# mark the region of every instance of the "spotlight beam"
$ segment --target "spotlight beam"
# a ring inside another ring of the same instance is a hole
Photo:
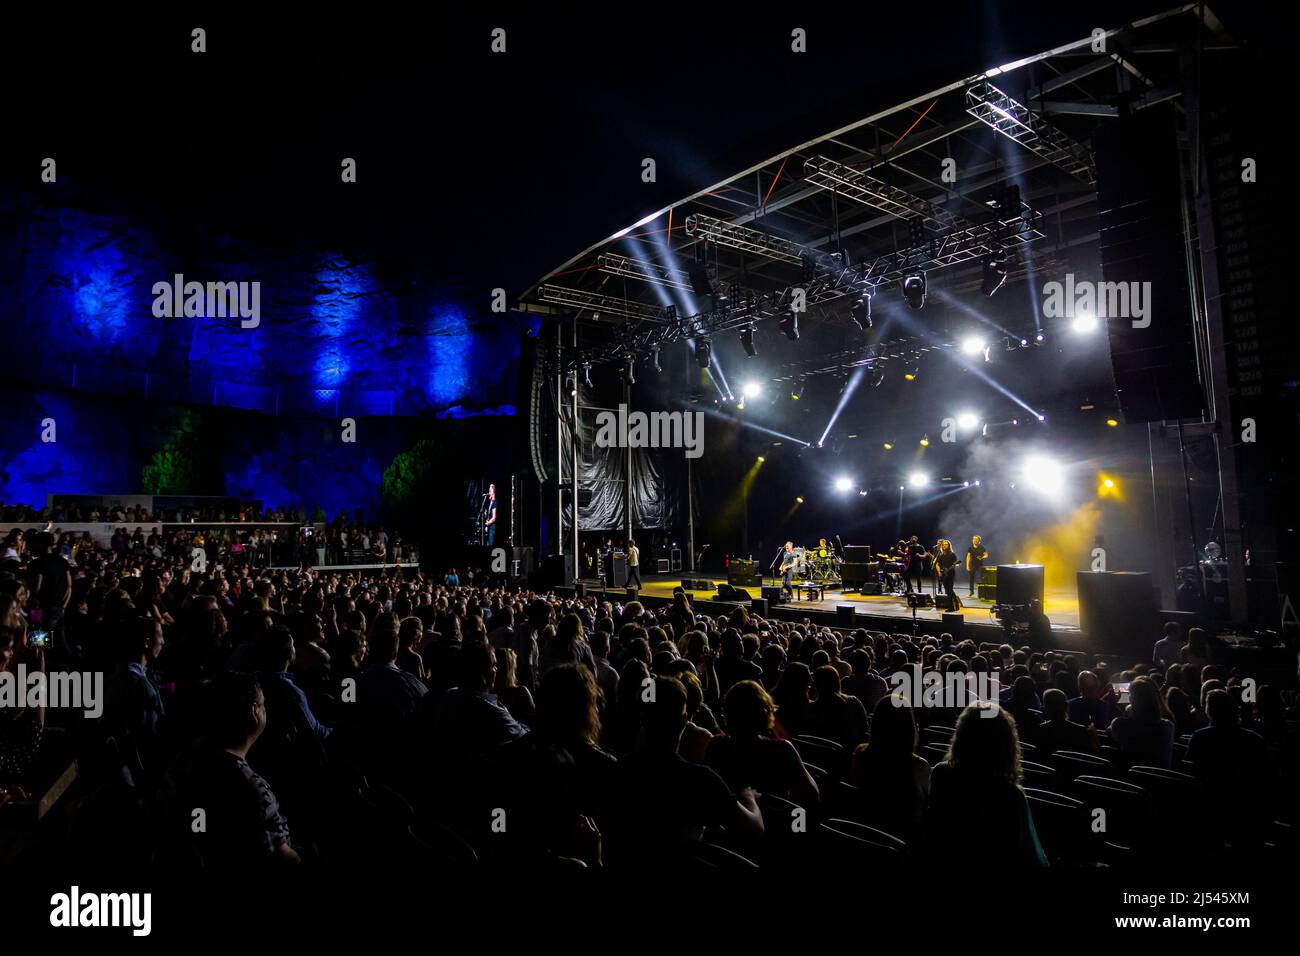
[[[836,407],[817,444],[822,446],[830,433],[843,410],[858,387],[865,373],[866,366],[860,366],[855,370],[842,391]]]

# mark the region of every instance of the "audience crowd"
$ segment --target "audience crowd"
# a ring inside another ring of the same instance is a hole
[[[973,853],[983,862],[1015,866],[1118,864],[1149,848],[1192,854],[1262,854],[1276,850],[1295,807],[1297,736],[1294,647],[1287,674],[1172,623],[1147,660],[1118,663],[1076,653],[936,636],[835,629],[761,617],[740,606],[726,614],[700,614],[683,591],[665,606],[539,591],[498,579],[392,568],[379,572],[269,570],[238,562],[197,571],[163,546],[68,555],[63,541],[41,532],[0,561],[0,670],[92,671],[106,675],[102,716],[22,705],[0,708],[0,786],[9,799],[30,798],[50,762],[76,757],[80,773],[67,822],[73,851],[186,868],[406,860],[423,865],[616,866],[693,862],[723,867]],[[998,701],[907,695],[903,675],[941,676],[947,688],[998,675]],[[1096,806],[1108,808],[1109,828],[1092,827]]]

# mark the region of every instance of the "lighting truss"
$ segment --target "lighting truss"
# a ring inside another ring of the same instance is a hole
[[[642,281],[686,291],[691,291],[691,286],[684,272],[664,267],[654,263],[614,253],[605,252],[597,257],[596,266],[599,271],[614,275],[635,278]]]
[[[861,279],[870,285],[889,286],[899,283],[908,275],[923,270],[937,269],[972,261],[994,253],[1013,255],[1016,249],[1045,236],[1040,228],[1041,214],[1031,211],[1028,219],[1017,216],[1004,219],[998,218],[984,224],[970,224],[941,236],[936,236],[926,243],[877,257],[859,268]]]
[[[575,309],[614,314],[658,324],[666,324],[665,310],[660,307],[564,286],[545,284],[538,289],[538,298],[542,301]]]
[[[927,342],[916,336],[908,336],[859,348],[818,355],[808,361],[787,363],[783,368],[783,373],[772,378],[772,382],[796,382],[808,377],[827,374],[837,374],[863,366],[872,367],[892,362],[914,363],[931,353],[953,348],[953,343],[941,342]]]
[[[967,112],[1001,134],[1091,186],[1095,186],[1095,168],[1090,151],[1083,145],[1072,139],[1030,109],[985,80],[966,90]]]
[[[793,241],[741,225],[735,224],[700,214],[692,214],[685,219],[686,235],[774,260],[800,265],[806,257],[824,261],[829,258],[826,254]]]
[[[920,218],[926,228],[936,232],[950,231],[965,225],[965,221],[937,205],[904,190],[892,186],[870,175],[821,156],[817,156],[805,161],[805,179],[814,185],[905,220]]]

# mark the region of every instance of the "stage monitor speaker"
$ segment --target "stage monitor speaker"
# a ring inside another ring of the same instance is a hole
[[[879,581],[871,580],[863,583],[858,589],[860,594],[865,596],[874,595],[881,595],[883,592],[883,586]]]
[[[714,583],[708,579],[681,578],[681,587],[685,590],[701,590],[710,591],[714,590]]]
[[[1097,183],[1098,249],[1104,286],[1092,282],[1086,291],[1098,290],[1092,313],[1102,318],[1107,332],[1118,402],[1126,423],[1149,422],[1199,417],[1205,404],[1198,376],[1187,371],[1198,366],[1191,312],[1183,222],[1176,120],[1173,107],[1168,105],[1132,113],[1098,130],[1093,140]],[[1078,303],[1081,293],[1063,282],[1066,302]],[[1143,308],[1136,309],[1139,294]]]
[[[611,555],[606,555],[604,559],[605,578],[607,587],[614,588],[622,588],[626,585],[627,577],[627,559],[625,554],[616,553]]]
[[[1081,630],[1095,647],[1145,660],[1149,657],[1159,632],[1158,608],[1149,572],[1078,572],[1077,581]]]
[[[745,590],[725,583],[718,585],[718,592],[715,596],[715,600],[730,601],[741,601],[748,602],[752,600],[752,596]]]
[[[573,554],[552,554],[544,557],[541,569],[543,578],[549,586],[569,586],[574,584],[575,580],[574,570],[575,566]]]
[[[766,601],[773,606],[783,604],[784,600],[781,587],[776,585],[764,586],[761,589],[762,599]]]
[[[578,581],[574,584],[576,596],[580,599],[586,598],[586,583],[582,581]]]
[[[837,604],[836,609],[837,627],[846,628],[853,628],[855,624],[856,607],[852,604]]]
[[[948,595],[944,593],[940,593],[934,599],[936,608],[946,611],[954,611],[961,607],[959,602],[955,608]]]
[[[769,612],[769,602],[763,598],[756,598],[751,601],[750,608],[753,614],[765,618]]]
[[[977,596],[980,601],[997,602],[997,588],[996,584],[986,584],[982,583],[977,586]]]
[[[627,586],[625,589],[625,595],[628,600],[637,600],[639,597],[639,591],[640,589],[634,586]]]
[[[913,608],[918,609],[929,609],[935,607],[935,600],[933,595],[927,592],[915,592],[906,596],[909,609]]]
[[[960,613],[949,611],[945,611],[942,616],[942,624],[944,631],[952,635],[955,639],[960,640],[964,634],[964,615]]]
[[[870,546],[845,545],[843,549],[843,560],[847,563],[868,563],[872,562],[876,559]]]
[[[1034,601],[1042,603],[1044,595],[1044,569],[1042,565],[1022,564],[1006,564],[997,566],[996,602],[1000,604],[1026,605]]]
[[[735,586],[758,586],[760,582],[756,564],[752,561],[732,560],[728,566],[728,584]]]
[[[859,587],[871,577],[872,573],[868,564],[864,562],[846,562],[840,566],[840,571],[843,589],[855,589]]]
[[[986,567],[982,568],[978,577],[977,585],[981,585],[996,586],[997,578],[997,569],[995,565],[994,567]]]

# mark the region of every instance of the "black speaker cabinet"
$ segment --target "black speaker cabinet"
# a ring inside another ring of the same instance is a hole
[[[944,631],[950,634],[957,639],[961,639],[964,633],[964,614],[948,611],[943,613],[942,618],[942,624]]]
[[[1035,600],[1042,604],[1044,593],[1044,569],[1042,565],[1019,564],[997,565],[997,576],[996,601],[1000,604],[1025,605]]]
[[[611,588],[621,588],[625,586],[627,579],[627,560],[626,555],[619,553],[605,556],[604,562],[606,585]]]
[[[765,618],[769,612],[769,604],[767,600],[762,598],[756,598],[751,601],[750,608],[753,614]]]
[[[946,592],[935,595],[934,601],[937,608],[946,611],[953,611],[958,609],[952,605],[952,603]]]
[[[985,585],[995,587],[997,580],[997,569],[995,565],[992,567],[985,567],[981,568],[977,581],[977,585],[981,586]]]
[[[851,604],[838,604],[836,607],[837,626],[843,628],[853,628],[855,624],[856,607]]]
[[[980,601],[997,602],[997,588],[996,584],[986,584],[982,583],[977,586],[977,596]]]
[[[1145,659],[1149,657],[1159,630],[1158,608],[1149,572],[1078,572],[1077,579],[1081,630],[1093,645],[1101,649]]]
[[[682,578],[681,581],[681,587],[686,591],[697,590],[714,591],[714,583],[708,579]]]
[[[763,586],[761,589],[762,599],[774,606],[784,603],[781,586]]]
[[[859,589],[859,593],[865,596],[874,595],[881,595],[883,592],[883,585],[878,581],[871,580],[863,583]]]
[[[875,576],[868,563],[850,562],[844,562],[840,568],[843,589],[857,589]]]
[[[729,584],[718,584],[718,592],[715,596],[715,600],[751,602],[752,597],[746,590],[735,587]]]
[[[758,586],[760,582],[756,564],[752,561],[732,560],[728,567],[728,584],[735,586]]]
[[[843,560],[847,563],[868,563],[876,560],[871,547],[869,546],[845,545],[843,551]]]
[[[633,586],[625,587],[625,595],[628,600],[637,600],[639,596],[639,588]]]

